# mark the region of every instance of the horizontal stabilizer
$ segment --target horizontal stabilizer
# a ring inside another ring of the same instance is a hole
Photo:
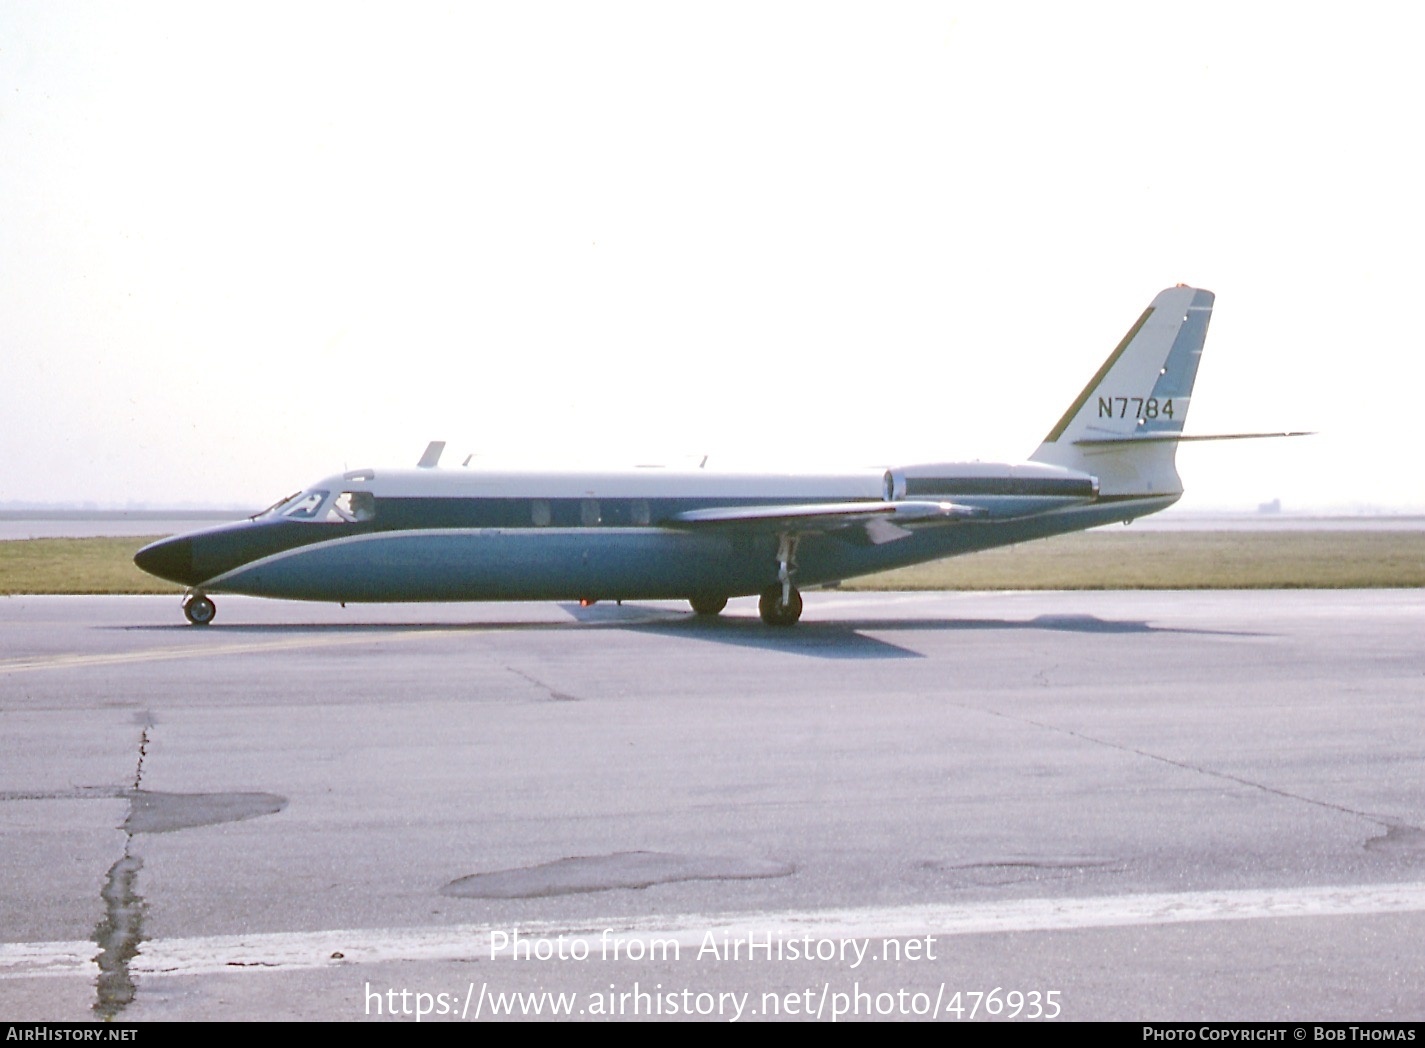
[[[1120,444],[1129,444],[1231,440],[1279,438],[1314,435],[1313,431],[1287,431],[1285,432],[1269,432],[1205,435],[1154,434],[1114,437],[1078,439],[1072,442],[1077,446],[1098,446]]]

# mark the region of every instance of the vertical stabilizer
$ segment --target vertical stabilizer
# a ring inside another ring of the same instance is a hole
[[[1187,413],[1214,300],[1212,292],[1180,285],[1160,292],[1030,458],[1091,474],[1099,478],[1100,496],[1156,496],[1181,494],[1182,488],[1173,459]]]

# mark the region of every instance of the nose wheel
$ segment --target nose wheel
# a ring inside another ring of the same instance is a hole
[[[183,611],[190,624],[196,626],[205,626],[212,622],[216,613],[215,603],[204,595],[199,594],[191,597],[183,603]]]
[[[772,586],[763,591],[759,600],[759,613],[765,624],[776,626],[790,626],[795,624],[799,619],[803,609],[803,602],[799,590],[795,587],[785,583]]]

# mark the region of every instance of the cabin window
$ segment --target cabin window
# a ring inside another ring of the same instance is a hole
[[[538,527],[544,527],[550,525],[552,518],[551,508],[548,500],[536,499],[531,502],[530,512],[532,523]]]
[[[580,504],[580,521],[585,526],[597,526],[601,521],[601,516],[599,502],[594,499],[583,499]]]
[[[649,503],[643,499],[633,499],[629,506],[630,523],[636,526],[648,526],[651,518]]]
[[[324,491],[312,491],[304,494],[293,504],[291,508],[285,511],[284,516],[290,518],[312,520],[317,519],[319,511],[328,493]]]

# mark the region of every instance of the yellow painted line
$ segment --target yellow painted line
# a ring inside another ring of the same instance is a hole
[[[0,673],[120,665],[265,652],[346,645],[455,632],[450,630],[426,630],[414,633],[375,637],[371,635],[306,638],[244,643],[224,643],[208,647],[186,646],[100,654],[67,653],[0,660]]]
[[[313,636],[256,642],[222,642],[209,646],[190,645],[100,654],[66,653],[0,659],[0,674],[150,663],[176,660],[354,645],[367,645],[434,637],[498,632],[511,629],[614,628],[665,621],[656,614],[643,618],[630,617],[604,621],[564,621],[474,624],[445,627],[414,626],[404,629],[400,623],[373,623],[368,631],[359,625],[336,627],[354,631],[351,635]]]

